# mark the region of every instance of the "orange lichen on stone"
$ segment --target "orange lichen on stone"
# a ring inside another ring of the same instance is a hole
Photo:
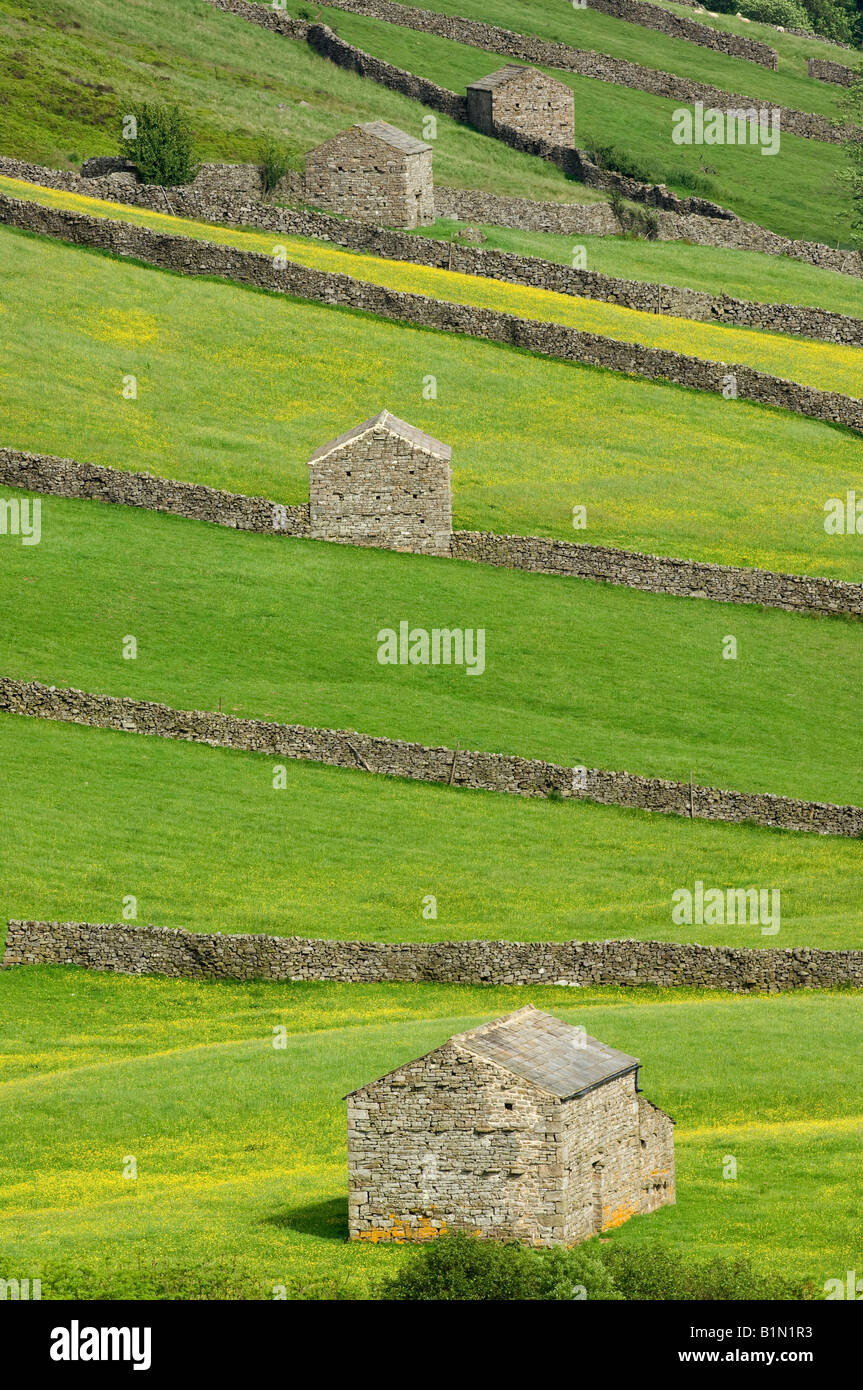
[[[634,1215],[638,1213],[638,1206],[634,1203],[625,1203],[618,1208],[604,1207],[602,1211],[602,1230],[613,1229],[623,1224]]]

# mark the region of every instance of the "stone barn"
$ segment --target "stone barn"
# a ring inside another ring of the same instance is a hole
[[[305,164],[306,199],[318,207],[357,219],[393,227],[409,229],[433,223],[435,219],[432,165],[432,147],[382,120],[356,125],[338,134],[307,154]]]
[[[574,95],[570,87],[535,68],[514,64],[510,64],[466,87],[468,118],[471,125],[488,135],[493,135],[497,126],[508,126],[525,135],[568,148],[574,147]]]
[[[316,450],[309,462],[310,535],[320,539],[441,555],[450,554],[452,533],[451,450],[447,445],[384,410]]]
[[[348,1098],[349,1231],[353,1241],[413,1241],[431,1239],[446,1230],[464,1230],[500,1240],[518,1239],[534,1245],[570,1245],[674,1201],[673,1120],[639,1092],[638,1060],[529,1005],[500,1019],[455,1036],[430,1053],[352,1092]]]

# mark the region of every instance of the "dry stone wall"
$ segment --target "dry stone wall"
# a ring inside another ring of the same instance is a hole
[[[8,926],[3,967],[34,964],[70,964],[98,970],[199,979],[325,981],[360,983],[434,982],[447,984],[694,987],[744,993],[809,989],[863,988],[863,950],[820,950],[812,948],[739,948],[631,940],[524,942],[482,940],[398,943],[359,942],[243,934],[203,933],[151,926],[14,920]]]
[[[863,585],[821,577],[779,573],[633,552],[611,547],[533,537],[457,531],[450,533],[447,546],[435,544],[434,551],[457,559],[540,573],[576,577],[675,596],[760,605],[808,614],[863,616]],[[300,537],[312,536],[309,505],[287,505],[138,473],[0,447],[0,484],[25,491],[141,507],[243,530]],[[441,533],[448,531],[449,493],[443,474],[434,482],[432,506]],[[350,530],[366,532],[366,520],[338,535],[335,515],[319,518],[314,538],[323,538],[326,527],[332,522],[332,539],[351,540]],[[418,536],[382,535],[379,544],[417,542],[418,548],[427,549]],[[409,471],[414,465],[408,456],[402,463]]]
[[[861,80],[861,75],[859,71],[831,61],[814,58],[809,58],[807,64],[809,77],[815,79],[847,87],[852,86],[855,81]]]
[[[637,810],[734,823],[750,822],[772,828],[863,838],[863,807],[818,803],[764,793],[749,793],[681,783],[602,769],[571,768],[523,757],[428,746],[342,730],[320,729],[237,718],[223,713],[177,710],[159,703],[103,695],[0,677],[0,712],[260,753],[268,756],[306,761],[463,788],[525,796],[580,800]]]
[[[139,507],[240,530],[305,537],[309,535],[309,505],[287,505],[260,498],[236,494],[203,485],[167,479],[144,473],[122,471],[109,467],[0,447],[0,483],[10,487],[52,495]]]
[[[810,307],[781,304],[764,304],[672,286],[621,279],[528,256],[406,234],[395,229],[334,217],[310,209],[275,206],[262,200],[256,166],[215,166],[203,166],[194,184],[170,190],[174,214],[327,241],[351,249],[393,259],[497,279],[620,304],[638,310],[711,322],[723,322],[850,345],[863,344],[863,320]],[[436,198],[440,215],[564,235],[617,235],[621,230],[608,203],[588,205],[540,203],[471,191],[438,188]],[[55,187],[113,201],[162,210],[162,190],[111,174],[90,178],[48,169],[0,156],[0,173],[48,187]],[[841,253],[858,260],[857,273],[863,274],[863,262],[857,253]],[[658,216],[673,225],[676,215],[660,212]],[[812,252],[836,253],[826,247],[811,247]],[[714,219],[687,219],[713,225]],[[762,249],[782,253],[772,243]]]
[[[0,223],[136,259],[182,274],[219,277],[309,301],[350,308],[401,323],[480,338],[555,358],[722,395],[733,376],[736,397],[863,432],[863,401],[770,376],[745,365],[710,362],[668,350],[629,343],[555,324],[528,320],[494,310],[447,302],[364,282],[342,274],[312,269],[290,262],[276,264],[271,257],[71,211],[55,209],[0,194]]]
[[[745,59],[774,70],[778,68],[778,54],[767,45],[756,40],[714,29],[708,26],[664,10],[646,0],[588,0],[589,7],[603,12],[621,20],[634,23],[698,45],[713,49],[731,56]]]

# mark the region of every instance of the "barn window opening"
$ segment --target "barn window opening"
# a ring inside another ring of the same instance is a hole
[[[512,1111],[514,1107],[512,1102],[505,1102],[505,1110]]]

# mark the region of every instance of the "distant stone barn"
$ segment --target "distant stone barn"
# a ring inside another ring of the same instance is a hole
[[[535,68],[510,64],[466,87],[468,118],[471,125],[486,134],[493,136],[496,126],[508,126],[526,135],[568,148],[574,147],[574,95],[570,87]]]
[[[451,450],[447,445],[384,410],[316,450],[309,462],[310,535],[319,539],[440,555],[450,554],[452,537]]]
[[[338,134],[307,154],[305,164],[305,186],[307,200],[319,207],[360,220],[388,226],[410,229],[433,223],[435,219],[432,165],[432,147],[382,120],[356,125]]]
[[[637,1059],[607,1046],[582,1031],[530,1006],[452,1038],[435,1050],[348,1095],[349,1232],[353,1241],[411,1241],[431,1239],[447,1230],[465,1230],[499,1240],[519,1239],[533,1245],[573,1244],[675,1200],[673,1120],[639,1092]]]

